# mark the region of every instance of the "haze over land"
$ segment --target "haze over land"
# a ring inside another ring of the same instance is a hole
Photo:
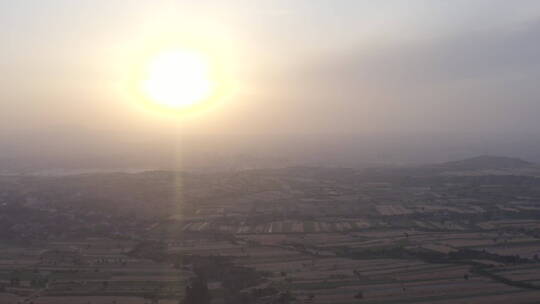
[[[499,155],[522,158],[529,161],[540,163],[540,141],[536,141],[533,135],[493,136],[441,134],[370,135],[350,134],[305,134],[193,135],[189,136],[167,135],[155,136],[141,135],[136,140],[119,134],[78,130],[68,131],[44,132],[35,138],[31,136],[16,137],[4,143],[2,156],[0,162],[5,173],[68,172],[77,172],[97,170],[118,171],[163,169],[184,170],[234,170],[254,168],[266,168],[294,166],[331,166],[361,168],[387,165],[394,166],[407,166],[457,160],[480,155]]]

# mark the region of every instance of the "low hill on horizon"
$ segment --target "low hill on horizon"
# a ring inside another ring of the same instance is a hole
[[[533,163],[517,158],[497,156],[482,155],[480,156],[474,157],[456,161],[447,162],[437,165],[437,167],[441,167],[445,169],[454,170],[485,170],[508,169],[514,169],[530,167],[534,165]]]

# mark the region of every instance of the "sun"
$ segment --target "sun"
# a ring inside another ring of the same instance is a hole
[[[215,90],[215,85],[209,60],[199,53],[187,50],[172,50],[160,53],[150,60],[148,65],[142,85],[143,91],[149,100],[156,104],[170,108],[177,109],[181,109],[195,105],[210,98]]]

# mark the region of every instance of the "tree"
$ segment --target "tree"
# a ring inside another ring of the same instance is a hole
[[[211,299],[210,293],[209,293],[206,279],[202,277],[197,277],[192,279],[190,284],[186,288],[186,292],[185,297],[181,304],[209,304]]]
[[[278,297],[275,303],[278,304],[286,304],[291,303],[291,301],[295,300],[295,297],[291,294],[290,290],[285,291],[287,292],[282,292]]]

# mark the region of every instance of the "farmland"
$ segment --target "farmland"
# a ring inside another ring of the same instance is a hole
[[[237,172],[205,173],[155,171],[129,174],[125,173],[95,174],[57,177],[3,176],[0,184],[0,303],[193,303],[196,296],[209,303],[537,303],[540,298],[540,168],[494,170],[454,170],[448,165],[414,168],[375,168],[367,170],[338,168],[295,168],[248,170]]]

